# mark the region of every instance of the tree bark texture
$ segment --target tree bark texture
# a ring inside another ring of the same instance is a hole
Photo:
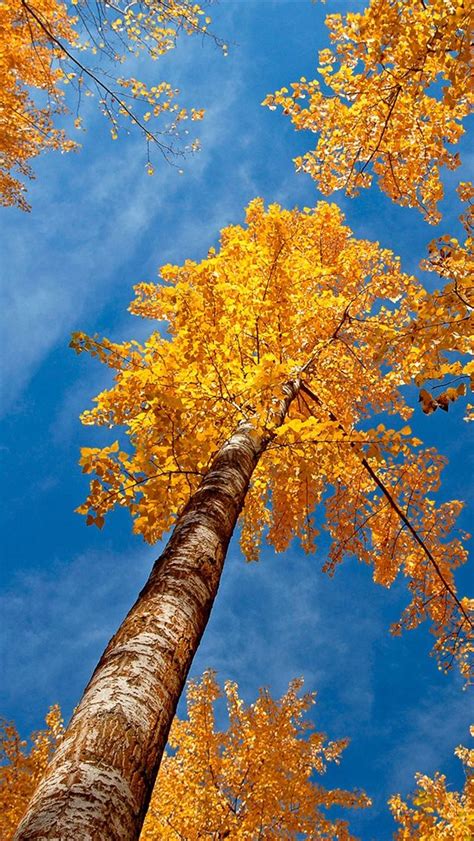
[[[256,433],[250,424],[242,423],[216,456],[208,472],[180,516],[165,551],[155,563],[146,585],[102,656],[67,729],[66,733],[15,834],[14,841],[133,841],[139,837],[174,714],[193,658],[207,623],[217,591],[229,541],[243,505],[251,476],[268,439]],[[278,402],[276,413],[281,424],[300,384],[285,385],[285,398]]]

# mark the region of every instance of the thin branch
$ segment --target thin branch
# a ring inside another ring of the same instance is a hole
[[[179,469],[174,471],[165,471],[159,470],[155,473],[143,479],[138,480],[115,491],[109,493],[100,501],[103,503],[114,497],[123,495],[126,491],[142,485],[154,479],[164,476],[168,476],[168,478],[173,475],[195,475],[202,476],[205,474],[201,471]]]
[[[131,121],[141,129],[147,138],[152,140],[160,149],[166,160],[168,154],[176,154],[172,147],[160,142],[156,136],[144,125],[128,107],[122,98],[115,93],[97,76],[77,59],[64,45],[60,40],[56,38],[50,30],[29,4],[24,0],[20,0],[26,11],[31,15],[50,40],[57,45],[62,52],[84,73],[100,88],[111,97],[112,101],[117,103],[122,110],[130,117]]]
[[[386,498],[388,502],[410,533],[415,541],[420,547],[428,559],[442,583],[444,587],[449,593],[464,617],[464,621],[471,627],[474,626],[469,616],[455,592],[449,583],[445,578],[439,565],[432,553],[417,531],[392,495],[387,487],[370,465],[366,458],[362,456],[360,461],[364,467]],[[300,385],[300,389],[305,393],[318,405],[327,411],[331,420],[338,423],[340,428],[345,431],[332,411],[324,406],[320,398],[303,382]],[[354,442],[349,445],[355,450]]]
[[[378,141],[375,147],[367,160],[358,172],[357,175],[361,175],[366,169],[380,148],[382,141],[387,130],[390,119],[399,95],[402,89],[399,84],[393,95],[391,103]]]

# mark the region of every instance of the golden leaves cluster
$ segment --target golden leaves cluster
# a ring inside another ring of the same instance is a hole
[[[474,193],[472,184],[463,181],[458,188],[458,195],[465,204],[461,218],[465,232],[464,242],[450,235],[442,235],[428,245],[428,257],[421,262],[421,268],[437,274],[443,283],[440,287],[420,297],[414,308],[410,331],[402,334],[380,332],[377,338],[382,353],[390,359],[392,347],[400,359],[406,373],[412,375],[416,386],[420,388],[419,399],[423,413],[430,415],[438,409],[448,411],[451,404],[467,394],[467,390],[474,391],[474,364],[472,356],[474,348],[474,329],[473,318],[474,296],[474,261],[472,231],[473,199]],[[471,419],[472,407],[468,403],[466,420]]]
[[[424,412],[428,414],[438,408],[447,411],[451,402],[466,394],[468,388],[474,392],[474,362],[472,358],[474,329],[473,320],[474,296],[473,206],[474,188],[470,182],[461,182],[458,188],[459,197],[464,203],[465,209],[460,217],[465,231],[465,238],[463,242],[452,236],[444,235],[431,242],[428,248],[428,258],[421,263],[421,268],[437,273],[445,284],[426,299],[415,327],[424,335],[421,344],[432,360],[431,364],[423,366],[415,380],[417,386],[430,384],[431,391],[426,388],[419,393]],[[466,420],[473,420],[472,405],[468,404]],[[446,351],[457,351],[457,357],[447,359]],[[437,353],[432,354],[435,346]]]
[[[93,475],[89,497],[79,510],[100,527],[115,505],[130,508],[135,530],[151,542],[160,539],[171,527],[213,458],[241,421],[251,422],[266,446],[252,478],[241,519],[241,546],[248,560],[257,559],[263,537],[280,552],[297,536],[307,552],[315,551],[315,509],[324,503],[326,526],[332,542],[327,565],[329,571],[350,554],[373,566],[375,580],[389,587],[400,570],[406,576],[412,600],[401,622],[411,628],[427,616],[432,622],[442,666],[449,666],[455,657],[467,671],[469,604],[457,599],[453,571],[467,559],[461,535],[454,531],[461,502],[435,502],[444,460],[431,449],[423,450],[405,422],[413,412],[400,389],[420,373],[420,353],[425,367],[450,363],[454,349],[462,359],[465,344],[450,346],[449,337],[438,343],[426,292],[416,280],[401,271],[398,258],[375,243],[354,239],[337,206],[321,202],[314,210],[289,211],[255,200],[248,206],[245,226],[232,226],[222,231],[220,250],[211,249],[206,260],[162,267],[160,283],[139,283],[131,311],[162,323],[145,342],[120,344],[76,334],[72,344],[78,352],[89,351],[116,370],[114,386],[96,397],[96,407],[82,414],[83,423],[121,428],[120,438],[107,448],[86,448],[80,461],[85,472]],[[282,424],[276,422],[285,382],[298,382],[299,392]],[[421,312],[432,333],[430,343],[424,343],[425,330],[413,330]],[[393,429],[386,426],[389,414],[399,419]],[[383,414],[384,423],[372,423],[376,414]]]
[[[314,694],[300,695],[302,680],[293,681],[281,699],[275,700],[263,689],[254,703],[246,705],[240,697],[236,683],[226,683],[224,689],[229,724],[226,730],[216,729],[215,704],[221,692],[212,672],[206,672],[199,683],[189,682],[187,692],[187,719],[173,721],[169,742],[172,752],[164,757],[141,836],[141,841],[157,841],[162,839],[196,841],[204,837],[240,840],[272,837],[334,839],[349,841],[353,838],[345,820],[329,817],[325,811],[332,806],[352,808],[370,806],[370,801],[361,791],[327,790],[314,777],[324,774],[329,761],[338,763],[348,740],[328,741],[305,717],[314,700]]]
[[[29,16],[23,4],[9,0],[0,0],[0,77],[2,81],[0,96],[0,203],[4,205],[17,205],[24,210],[28,209],[21,177],[32,177],[29,161],[41,152],[48,149],[68,151],[77,145],[67,138],[63,130],[55,127],[55,118],[64,111],[64,93],[60,85],[63,75],[58,51],[36,21]],[[71,45],[76,42],[77,35],[64,5],[53,0],[34,0],[39,17],[48,21],[50,31],[55,38]],[[34,91],[44,93],[44,104],[36,104]]]
[[[140,78],[125,76],[117,71],[126,61],[144,55],[153,61],[173,49],[180,34],[207,36],[210,20],[199,5],[181,0],[136,0],[132,3],[121,0],[111,3],[106,1],[72,0],[67,4],[52,0],[0,0],[0,76],[3,82],[0,97],[0,202],[28,210],[23,179],[32,177],[30,160],[48,148],[66,151],[77,148],[77,143],[67,138],[63,129],[55,126],[59,113],[76,110],[75,129],[83,128],[79,110],[83,96],[95,96],[101,110],[110,122],[112,139],[116,139],[121,128],[134,126],[142,132],[147,145],[155,144],[168,159],[178,152],[199,148],[197,139],[176,148],[174,139],[182,137],[181,124],[187,120],[201,120],[204,114],[202,109],[186,109],[176,100],[180,91],[165,80],[151,84]],[[227,47],[219,38],[209,35],[226,53]],[[147,169],[152,175],[153,169],[148,150]]]
[[[319,53],[318,78],[309,81],[305,78],[266,97],[263,103],[273,109],[280,106],[297,128],[319,133],[317,147],[296,160],[297,168],[310,173],[324,194],[343,188],[350,196],[371,185],[375,173],[383,191],[397,203],[420,208],[429,222],[436,223],[440,217],[437,206],[444,193],[439,168],[456,169],[460,157],[449,148],[463,135],[462,122],[472,106],[472,87],[470,81],[470,31],[472,24],[471,10],[467,0],[372,0],[362,13],[330,14],[326,19],[332,46]]]
[[[29,748],[26,741],[21,739],[15,726],[4,722],[0,723],[0,836],[3,841],[10,841],[41,778],[64,732],[60,708],[56,705],[51,707],[45,719],[46,725],[45,729],[32,734]]]

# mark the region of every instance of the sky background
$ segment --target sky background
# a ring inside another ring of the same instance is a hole
[[[361,8],[361,3],[260,2],[223,2],[213,9],[214,30],[231,45],[227,59],[212,44],[186,38],[175,52],[151,67],[157,81],[165,79],[182,89],[184,103],[207,109],[204,122],[190,125],[202,139],[202,152],[181,164],[183,175],[155,155],[156,176],[146,175],[146,148],[137,134],[111,142],[108,126],[89,100],[85,102],[83,148],[78,154],[42,156],[35,164],[37,179],[29,188],[31,214],[2,209],[1,260],[3,278],[2,421],[1,455],[4,496],[1,530],[1,667],[0,714],[15,720],[23,735],[40,726],[49,705],[59,702],[67,719],[103,649],[142,587],[161,546],[149,547],[133,534],[127,512],[114,512],[100,533],[73,512],[86,495],[87,481],[77,464],[80,445],[99,446],[111,439],[105,430],[82,427],[77,416],[110,381],[108,370],[85,356],[78,357],[67,347],[73,330],[104,334],[114,340],[146,337],[151,325],[127,314],[133,283],[155,278],[159,265],[204,257],[224,225],[242,221],[245,205],[257,195],[290,207],[312,205],[321,198],[309,177],[294,173],[292,158],[311,147],[311,134],[295,133],[286,117],[259,106],[265,95],[303,75],[313,79],[319,48],[328,45],[323,22],[327,11]],[[473,706],[456,673],[441,675],[429,653],[433,641],[426,626],[395,639],[387,633],[408,600],[403,581],[387,591],[371,582],[370,569],[346,562],[331,580],[323,575],[324,541],[315,556],[307,558],[296,545],[280,557],[266,549],[259,564],[245,565],[233,540],[215,608],[190,674],[198,677],[207,666],[217,670],[219,680],[236,679],[246,700],[253,701],[261,684],[282,695],[290,679],[303,674],[307,690],[319,692],[312,720],[331,737],[352,739],[340,765],[326,776],[325,785],[364,788],[374,800],[373,809],[351,814],[352,831],[366,841],[389,841],[395,828],[385,804],[389,794],[411,790],[414,772],[445,771],[455,788],[463,783],[461,763],[452,756],[455,746],[466,741]],[[400,254],[405,271],[415,271],[432,236],[459,231],[453,187],[470,166],[467,141],[463,141],[465,171],[449,175],[443,222],[433,230],[416,210],[398,208],[374,189],[355,200],[335,196],[356,235],[376,239]],[[442,495],[473,500],[468,485],[468,433],[460,400],[448,412],[426,417],[417,410],[412,425],[417,435],[449,456]],[[464,568],[458,577],[460,591],[467,590],[470,576]],[[468,509],[461,520],[469,528]]]

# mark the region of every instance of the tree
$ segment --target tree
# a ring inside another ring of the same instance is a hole
[[[391,810],[400,827],[395,836],[396,841],[470,841],[474,833],[474,778],[472,770],[474,766],[474,751],[460,746],[454,751],[463,763],[466,778],[462,792],[450,790],[446,782],[446,777],[436,772],[434,779],[422,774],[416,774],[417,788],[414,794],[410,797],[411,806],[404,802],[398,794],[389,800]],[[471,735],[474,735],[474,728],[471,728]]]
[[[315,699],[315,692],[300,697],[301,680],[293,680],[283,698],[275,702],[266,690],[261,690],[258,699],[247,707],[239,697],[237,684],[228,682],[224,686],[229,724],[225,731],[216,731],[214,705],[222,694],[212,671],[206,671],[200,682],[191,681],[187,688],[188,719],[174,720],[170,734],[169,745],[172,752],[165,755],[140,837],[141,841],[165,839],[233,838],[279,837],[296,838],[303,832],[308,837],[313,837],[351,841],[347,823],[340,819],[329,820],[324,811],[331,807],[360,808],[370,806],[370,800],[360,791],[327,790],[313,780],[314,774],[323,775],[329,762],[338,763],[349,740],[327,741],[324,734],[317,732],[305,716]],[[5,726],[0,739],[0,750],[4,762],[0,767],[0,825],[2,841],[11,841],[33,791],[62,735],[59,707],[53,707],[46,718],[47,728],[32,737],[33,745],[29,753],[13,725]]]
[[[305,838],[352,840],[347,822],[339,819],[329,819],[325,811],[332,806],[355,808],[370,806],[370,800],[361,791],[327,790],[313,780],[314,774],[324,774],[328,762],[338,762],[348,740],[326,742],[326,735],[313,731],[313,725],[303,717],[316,698],[314,693],[299,697],[302,680],[293,680],[283,698],[275,702],[266,690],[261,690],[258,699],[247,707],[239,697],[237,684],[228,682],[224,688],[230,726],[222,732],[215,729],[214,703],[221,693],[212,672],[206,672],[200,683],[190,682],[187,691],[188,718],[183,721],[175,719],[171,729],[169,743],[173,753],[164,757],[141,836],[141,841],[210,839]]]
[[[33,177],[29,162],[44,150],[55,149],[64,152],[78,148],[78,144],[67,137],[65,129],[58,125],[58,117],[74,108],[76,112],[75,129],[81,129],[80,104],[83,96],[97,96],[100,109],[110,122],[111,134],[114,140],[127,123],[142,132],[147,149],[146,163],[149,174],[154,173],[150,157],[150,145],[156,146],[168,160],[185,151],[198,148],[198,140],[190,141],[185,148],[174,145],[173,138],[180,138],[180,125],[187,119],[200,120],[204,113],[202,109],[184,109],[176,98],[179,91],[166,81],[149,84],[136,77],[124,77],[116,71],[128,58],[144,54],[152,61],[174,48],[181,34],[208,36],[209,19],[199,5],[182,0],[136,0],[132,2],[104,0],[94,3],[84,0],[73,0],[67,5],[57,0],[8,0],[0,5],[0,76],[2,83],[0,98],[0,202],[5,205],[14,205],[28,211],[23,179]],[[226,46],[217,36],[210,36],[226,53]]]
[[[325,196],[341,188],[350,196],[356,196],[362,188],[370,187],[375,173],[380,187],[396,203],[420,209],[429,223],[437,223],[442,218],[437,205],[443,196],[441,168],[456,169],[460,163],[459,154],[451,152],[450,145],[457,143],[464,132],[462,124],[472,105],[472,87],[470,83],[470,10],[462,1],[432,0],[428,3],[409,0],[372,0],[362,13],[332,14],[325,19],[334,48],[320,51],[319,79],[304,79],[267,96],[262,104],[274,110],[280,105],[298,130],[308,129],[320,135],[315,149],[294,160],[298,169],[309,173]],[[414,380],[419,387],[432,382],[432,389],[445,389],[437,395],[422,387],[419,396],[424,413],[430,414],[440,408],[447,411],[450,403],[465,393],[468,378],[473,388],[474,363],[453,358],[451,366],[426,359],[424,348],[432,341],[432,325],[444,327],[445,340],[453,352],[471,350],[473,294],[472,283],[472,184],[462,181],[457,190],[468,210],[460,217],[467,234],[464,244],[448,234],[428,244],[429,257],[420,264],[422,269],[435,272],[448,283],[424,302],[412,325],[418,334],[416,342],[405,341],[406,353],[419,356],[420,369]],[[469,406],[467,419],[471,419],[473,406]]]
[[[286,87],[266,97],[263,103],[273,109],[280,105],[298,129],[307,129],[320,134],[316,149],[295,160],[297,168],[310,173],[324,195],[343,188],[350,196],[370,186],[375,172],[382,190],[399,204],[419,208],[431,224],[439,221],[438,203],[443,195],[440,167],[454,169],[460,164],[459,155],[449,149],[449,144],[456,144],[463,133],[462,121],[469,113],[473,102],[470,78],[470,39],[471,17],[469,5],[462,0],[372,0],[361,13],[327,15],[326,22],[334,48],[320,51],[319,79],[303,79],[291,85],[291,94]]]
[[[451,534],[461,502],[434,502],[444,460],[432,449],[422,449],[408,426],[385,427],[390,413],[405,421],[413,412],[400,390],[420,369],[415,354],[411,371],[401,342],[386,353],[378,341],[382,333],[419,341],[412,316],[430,299],[417,280],[402,273],[398,259],[377,244],[353,238],[337,206],[320,203],[315,210],[289,211],[256,200],[248,206],[246,227],[234,226],[223,230],[220,250],[211,249],[205,261],[162,268],[163,283],[137,285],[133,313],[167,323],[144,343],[117,343],[77,334],[72,344],[78,352],[88,351],[115,370],[115,385],[98,396],[96,408],[83,414],[84,423],[125,427],[127,435],[107,447],[82,450],[83,472],[95,474],[88,499],[80,509],[89,523],[102,527],[105,515],[117,504],[131,509],[135,531],[153,542],[174,526],[171,538],[140,595],[99,662],[56,755],[19,828],[16,839],[55,837],[58,831],[73,837],[78,828],[100,838],[138,837],[178,700],[215,597],[230,536],[242,510],[242,547],[248,560],[257,557],[262,536],[281,552],[296,535],[307,552],[314,550],[314,509],[325,501],[326,527],[333,541],[326,567],[331,573],[346,555],[373,565],[375,580],[389,587],[401,569],[412,597],[400,624],[410,628],[430,618],[441,666],[448,668],[455,658],[466,675],[471,623],[468,600],[457,597],[453,572],[466,558],[461,535]],[[446,346],[423,348],[423,362],[449,360]],[[431,325],[433,339],[445,332],[436,322]],[[386,423],[372,424],[378,412]]]

